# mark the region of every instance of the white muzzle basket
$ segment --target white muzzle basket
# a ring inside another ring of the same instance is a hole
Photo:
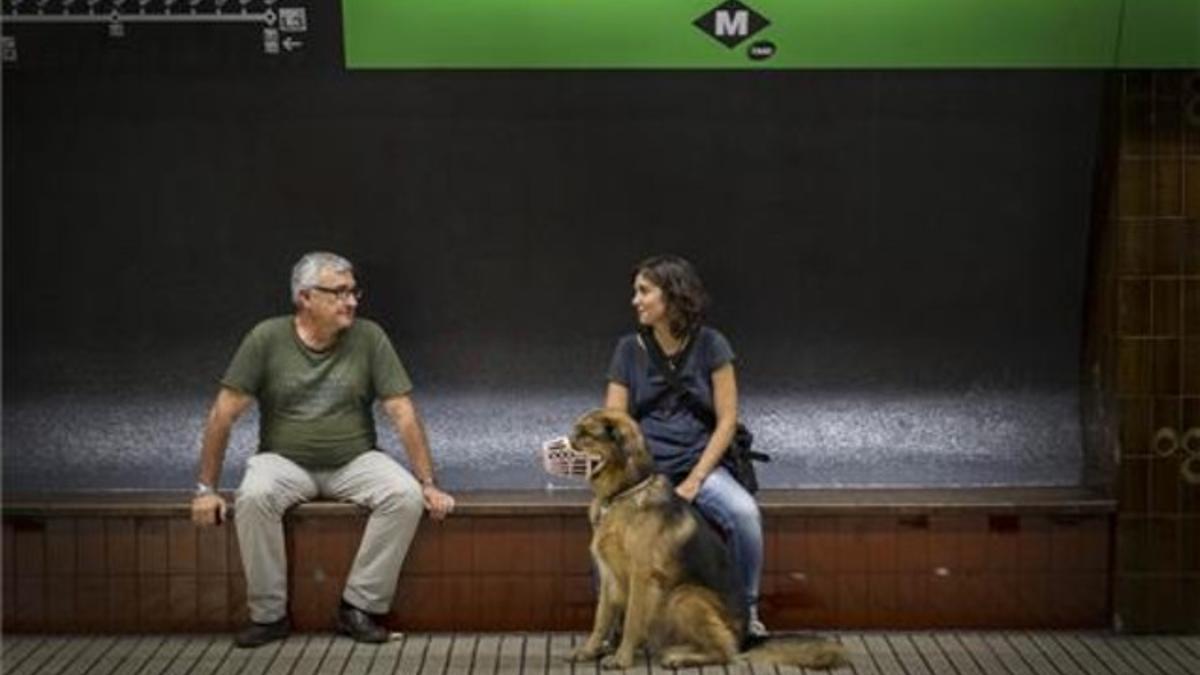
[[[569,478],[587,479],[598,466],[599,460],[579,452],[572,447],[567,437],[557,437],[543,443],[541,449],[542,462],[544,470],[551,475]]]

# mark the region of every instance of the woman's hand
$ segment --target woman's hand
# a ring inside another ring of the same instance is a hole
[[[690,503],[694,501],[704,480],[693,474],[689,474],[689,476],[675,488],[675,493],[681,498]]]

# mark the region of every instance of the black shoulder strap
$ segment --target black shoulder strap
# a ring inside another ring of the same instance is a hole
[[[676,393],[694,415],[711,428],[715,428],[716,424],[715,413],[707,407],[682,385],[677,372],[669,366],[666,358],[654,337],[651,329],[644,329],[639,333],[640,341],[647,352],[650,362],[665,378],[671,391]],[[699,329],[692,334],[680,355],[679,364],[685,364],[692,350],[699,338]],[[661,395],[643,405],[637,416],[639,420],[658,401]]]

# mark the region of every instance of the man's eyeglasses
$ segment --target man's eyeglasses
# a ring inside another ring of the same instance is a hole
[[[355,287],[345,288],[347,287],[332,288],[320,286],[311,286],[310,290],[321,291],[335,296],[337,300],[345,302],[352,297],[356,300],[361,300],[364,294],[364,290],[360,287]]]

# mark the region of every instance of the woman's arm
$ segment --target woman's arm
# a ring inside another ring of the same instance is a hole
[[[737,422],[737,392],[735,371],[732,363],[726,363],[712,372],[713,401],[716,418],[716,426],[707,444],[698,461],[685,480],[676,487],[676,493],[689,502],[693,500],[705,478],[718,466],[733,438]]]
[[[622,412],[628,412],[629,389],[625,385],[612,381],[610,381],[607,387],[604,402],[604,408],[612,410],[618,410]]]

